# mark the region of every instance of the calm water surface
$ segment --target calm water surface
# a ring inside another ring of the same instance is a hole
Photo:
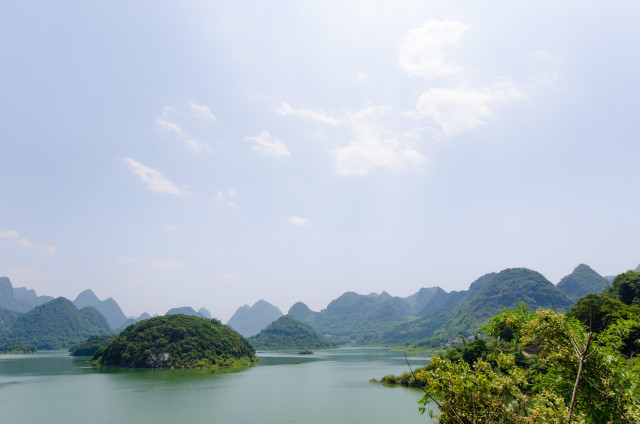
[[[31,355],[0,355],[0,423],[154,423],[204,422],[217,423],[297,423],[301,424],[320,423],[400,423],[407,424],[432,422],[427,416],[419,414],[416,404],[421,392],[406,388],[389,388],[369,382],[369,378],[404,372],[408,369],[402,353],[383,349],[344,348],[317,352],[313,355],[298,355],[292,352],[260,352],[261,365],[240,371],[221,373],[190,371],[122,370],[98,370],[80,359],[69,357],[67,352],[50,352]],[[409,357],[414,367],[426,364],[426,358]],[[302,363],[294,366],[294,360]]]

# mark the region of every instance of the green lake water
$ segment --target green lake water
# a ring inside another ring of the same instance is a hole
[[[372,424],[381,423],[432,423],[428,416],[419,414],[417,401],[421,396],[421,391],[401,387],[391,388],[369,382],[372,377],[379,378],[387,374],[396,374],[409,370],[402,353],[385,349],[344,348],[317,352],[313,355],[299,355],[293,352],[260,352],[261,363],[257,366],[239,371],[219,373],[193,371],[96,369],[81,359],[69,357],[67,352],[47,352],[30,355],[0,355],[0,423],[150,423],[259,423],[263,424],[362,423]],[[427,359],[423,357],[410,357],[411,366],[418,367],[425,364]]]

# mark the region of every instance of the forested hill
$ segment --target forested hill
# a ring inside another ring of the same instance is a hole
[[[299,350],[324,349],[336,346],[321,335],[310,326],[299,321],[289,315],[285,315],[269,325],[258,334],[249,338],[249,342],[257,349],[262,350]]]
[[[573,302],[588,294],[596,294],[601,293],[604,289],[610,285],[609,281],[587,265],[581,263],[572,273],[566,276],[558,283],[557,287],[566,294],[567,297]]]
[[[123,331],[105,348],[98,349],[93,358],[101,364],[128,367],[159,368],[195,368],[202,369],[235,366],[249,366],[258,361],[253,348],[246,339],[232,329],[223,325],[217,320],[179,314],[151,318],[132,325]]]
[[[531,423],[579,423],[588,424],[640,422],[640,386],[638,382],[640,360],[637,356],[640,346],[640,272],[629,271],[615,277],[611,285],[600,294],[588,294],[577,301],[566,314],[547,308],[534,309],[524,305],[504,310],[489,320],[483,330],[489,339],[479,338],[458,344],[432,357],[426,366],[395,376],[382,377],[382,383],[426,388],[425,395],[418,404],[439,409],[438,423],[470,422]],[[543,287],[548,285],[543,281],[538,281]],[[510,276],[506,275],[504,280],[509,282]],[[519,272],[511,269],[512,276]]]
[[[105,318],[94,307],[88,307],[78,310],[71,301],[61,297],[36,307],[30,311],[19,316],[10,326],[0,333],[0,344],[7,343],[27,343],[35,345],[39,349],[65,349],[83,340],[92,335],[101,334],[109,334],[111,330]]]
[[[532,308],[550,306],[550,299],[560,310],[566,310],[572,303],[560,290],[539,273],[525,268],[514,268],[495,273],[489,273],[479,278],[470,285],[469,290],[448,293],[438,287],[425,288],[406,298],[394,297],[385,293],[378,295],[364,295],[348,292],[333,301],[322,312],[313,312],[300,301],[292,306],[288,314],[309,325],[334,342],[343,343],[385,345],[411,344],[427,340],[428,344],[438,345],[445,340],[462,335],[473,335],[486,320],[504,308],[509,308],[522,301]]]

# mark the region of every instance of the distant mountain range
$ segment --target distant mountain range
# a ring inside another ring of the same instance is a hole
[[[19,312],[25,312],[39,305],[54,299],[52,296],[37,296],[35,291],[23,287],[13,288],[10,280],[6,277],[0,277],[0,308],[6,309]]]
[[[273,322],[283,315],[282,311],[275,306],[264,300],[260,300],[251,307],[244,305],[237,309],[233,316],[229,320],[227,324],[243,336],[248,337],[257,334]]]
[[[430,338],[435,345],[447,338],[454,337],[460,334],[467,336],[471,335],[492,316],[502,309],[515,307],[516,303],[525,302],[528,308],[550,307],[552,302],[559,310],[566,310],[578,298],[587,293],[600,293],[608,284],[607,280],[585,265],[579,265],[571,274],[565,277],[557,287],[537,272],[523,268],[506,269],[498,273],[486,274],[472,283],[468,290],[447,292],[438,287],[423,288],[407,298],[394,297],[385,292],[366,295],[348,292],[333,301],[321,312],[311,311],[302,301],[294,304],[287,314],[307,324],[337,343],[376,344],[394,344],[417,343]]]
[[[112,329],[118,329],[127,319],[127,318],[115,300],[110,297],[106,300],[102,301],[96,296],[92,290],[88,289],[80,293],[73,302],[75,306],[80,309],[89,306],[96,308],[106,319]]]
[[[437,286],[423,288],[405,298],[393,296],[386,292],[363,295],[348,291],[332,301],[320,312],[313,311],[300,301],[288,310],[289,316],[311,327],[335,343],[376,344],[436,343],[446,338],[472,335],[489,318],[504,308],[513,308],[516,303],[524,301],[528,308],[548,307],[551,303],[563,311],[585,294],[602,292],[614,277],[603,277],[585,264],[580,264],[555,286],[540,274],[526,268],[514,268],[484,275],[472,283],[468,290],[448,292]],[[129,325],[151,317],[147,312],[137,317],[126,317],[114,299],[101,300],[89,289],[79,294],[73,302],[76,312],[82,316],[81,321],[68,307],[60,320],[74,322],[75,334],[55,339],[68,341],[79,331],[83,334],[106,334],[101,322],[106,321],[110,331],[120,332]],[[8,277],[0,277],[0,338],[20,341],[15,325],[24,325],[25,319],[30,322],[46,316],[46,322],[57,322],[49,315],[43,315],[41,308],[38,315],[26,315],[43,305],[65,303],[50,296],[38,296],[35,291],[23,287],[13,288]],[[263,299],[250,306],[243,304],[226,323],[245,337],[254,336],[284,315],[280,309]],[[210,312],[203,307],[197,311],[188,306],[168,310],[166,315],[181,314],[211,318]],[[35,339],[44,340],[48,338],[35,334]],[[47,342],[38,343],[43,346],[56,344]],[[62,322],[58,320],[57,328],[63,328]]]
[[[193,308],[186,306],[183,307],[173,308],[166,312],[165,315],[172,315],[181,314],[191,316],[196,316],[210,319],[212,318],[210,313],[207,309],[203,308],[196,312]]]
[[[39,349],[64,349],[87,338],[92,335],[101,334],[110,334],[112,331],[104,316],[94,307],[88,306],[79,310],[72,302],[67,299],[60,297],[40,305],[27,312],[12,318],[13,322],[0,333],[0,344],[24,343],[33,344]]]

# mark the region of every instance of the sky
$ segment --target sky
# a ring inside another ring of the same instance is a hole
[[[102,299],[113,296],[127,315],[162,313],[175,306],[205,307],[225,322],[239,306],[265,299],[286,312],[297,300],[318,311],[345,291],[408,296],[422,287],[438,285],[447,290],[464,290],[482,274],[512,267],[530,267],[556,283],[582,262],[606,276],[634,268],[640,261],[639,131],[640,89],[640,4],[636,1],[485,1],[273,1],[269,2],[159,1],[97,1],[3,1],[0,10],[0,274],[41,294],[72,298],[89,287]]]

